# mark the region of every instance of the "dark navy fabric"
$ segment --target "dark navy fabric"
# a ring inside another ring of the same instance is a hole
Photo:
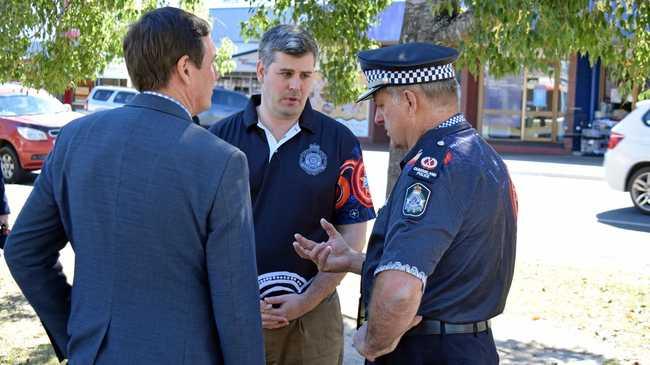
[[[366,361],[366,365],[489,365],[499,365],[499,358],[492,335],[491,330],[473,334],[431,335],[403,336],[398,347],[392,352],[378,358],[373,362]]]
[[[360,64],[362,70],[376,69],[385,70],[403,70],[448,64],[453,62],[459,56],[458,51],[452,48],[432,44],[423,42],[413,42],[368,50],[359,52],[358,57]]]
[[[495,151],[494,151],[465,120],[450,127],[428,130],[403,160],[401,174],[385,206],[380,210],[370,239],[362,274],[363,298],[367,308],[376,274],[385,270],[399,270],[408,272],[424,281],[425,288],[418,314],[426,318],[455,323],[471,323],[490,319],[503,311],[513,274],[515,258],[517,204],[514,189],[505,164]]]
[[[0,176],[0,196],[2,199],[2,203],[0,203],[0,215],[3,215],[10,214],[10,209],[8,203],[7,197],[6,196],[4,180],[2,176]]]
[[[260,292],[261,297],[303,292],[317,273],[317,268],[311,261],[302,259],[295,253],[292,245],[294,233],[299,233],[318,242],[328,239],[319,222],[320,218],[324,218],[336,225],[341,225],[365,222],[375,217],[359,143],[355,136],[343,125],[319,112],[312,109],[308,101],[299,119],[300,132],[280,146],[269,161],[269,148],[265,133],[257,124],[259,120],[256,109],[261,101],[260,95],[253,95],[245,110],[213,125],[210,130],[221,138],[242,150],[247,155],[250,173],[250,187],[253,207]]]
[[[254,240],[245,155],[192,122],[186,112],[172,102],[156,96],[139,94],[125,107],[92,114],[71,122],[63,128],[7,241],[5,258],[14,278],[42,321],[59,355],[68,358],[71,365],[98,364],[264,364],[264,355],[254,252]],[[59,252],[69,241],[75,253],[73,286],[68,285],[58,263]]]

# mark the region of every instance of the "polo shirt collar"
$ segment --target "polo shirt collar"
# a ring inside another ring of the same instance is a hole
[[[309,99],[307,99],[304,109],[300,116],[298,121],[300,128],[314,134],[318,132],[319,126],[316,113],[311,107]],[[257,125],[259,118],[256,108],[261,104],[261,95],[252,95],[243,113],[243,121],[247,129]]]

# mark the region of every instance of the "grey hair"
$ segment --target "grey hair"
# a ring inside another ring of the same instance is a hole
[[[398,102],[403,91],[409,90],[413,91],[417,89],[423,92],[428,99],[434,101],[443,98],[455,97],[460,111],[460,88],[456,78],[420,84],[401,85],[391,86],[386,88],[389,93],[395,102]]]
[[[313,54],[315,63],[318,58],[318,47],[314,39],[308,32],[297,26],[293,25],[278,25],[265,32],[260,43],[258,50],[259,58],[267,69],[274,60],[275,52],[280,52],[295,56],[302,56],[309,53]]]

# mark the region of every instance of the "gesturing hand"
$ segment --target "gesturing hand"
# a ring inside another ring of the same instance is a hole
[[[355,253],[332,224],[321,218],[320,222],[328,237],[328,242],[317,243],[304,237],[299,234],[294,234],[296,240],[293,244],[294,248],[298,255],[315,263],[320,271],[325,272],[346,272],[350,270],[352,258]]]

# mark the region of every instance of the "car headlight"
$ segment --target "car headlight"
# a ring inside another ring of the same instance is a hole
[[[23,138],[28,140],[33,141],[47,140],[48,138],[46,133],[40,130],[28,127],[17,127],[18,132]]]

